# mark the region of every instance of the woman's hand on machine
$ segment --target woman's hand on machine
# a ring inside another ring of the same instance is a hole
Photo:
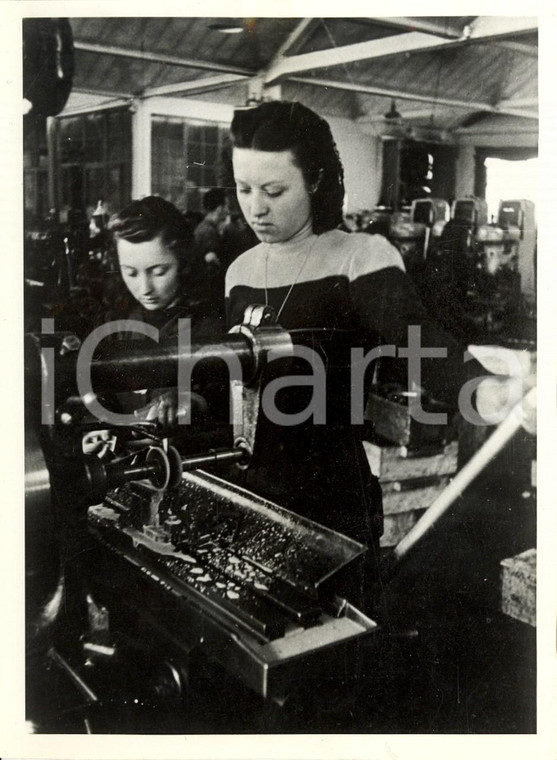
[[[181,423],[186,424],[199,414],[207,411],[207,405],[205,399],[198,394],[190,392],[178,393],[177,389],[166,389],[155,393],[149,404],[135,412],[138,421],[156,422],[162,427],[171,428]]]
[[[95,454],[101,459],[105,457],[109,451],[114,451],[114,448],[116,440],[114,434],[109,430],[95,430],[87,433],[83,436],[82,443],[82,450],[84,454]]]
[[[146,414],[144,418],[145,421],[156,421],[161,427],[172,427],[177,424],[178,406],[178,395],[176,390],[170,390],[164,392],[152,399],[147,408]]]

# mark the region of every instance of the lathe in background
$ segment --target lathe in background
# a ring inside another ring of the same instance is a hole
[[[536,287],[536,228],[533,202],[526,200],[501,200],[496,221],[489,223],[486,200],[474,197],[455,199],[451,206],[443,199],[423,198],[414,200],[407,211],[393,213],[388,207],[378,207],[372,212],[371,221],[366,231],[370,234],[382,234],[400,250],[406,268],[427,308],[445,328],[464,343],[479,343],[494,340],[507,344],[516,341],[531,346],[535,336],[527,323],[535,319]]]
[[[466,304],[469,290],[475,279],[478,262],[477,235],[479,229],[488,222],[487,203],[482,199],[474,198],[456,199],[451,206],[450,220],[439,220],[432,227],[423,278],[417,285],[424,303],[446,329],[464,342],[478,339],[477,335],[472,336],[466,320]]]
[[[520,234],[517,247],[518,269],[520,276],[520,287],[522,295],[529,306],[535,305],[536,299],[536,271],[537,233],[535,217],[535,207],[533,203],[525,198],[520,200],[504,200],[500,202],[498,213],[498,223],[504,228],[518,228]]]
[[[423,279],[418,285],[424,303],[444,326],[465,343],[485,342],[496,339],[505,344],[514,340],[527,342],[533,338],[527,331],[527,321],[535,318],[535,242],[536,236],[533,204],[528,201],[501,201],[497,221],[488,224],[485,201],[473,198],[456,200],[453,204],[450,222],[437,224],[433,229]]]
[[[409,213],[393,214],[390,225],[389,234],[390,241],[397,247],[401,254],[407,271],[417,284],[421,283],[424,276],[424,269],[432,230],[437,223],[448,221],[450,212],[449,204],[443,199],[422,198],[412,201]]]

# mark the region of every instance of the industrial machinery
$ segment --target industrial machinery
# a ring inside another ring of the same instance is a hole
[[[428,198],[423,198],[412,201],[410,213],[412,222],[425,224],[427,228],[432,228],[435,223],[443,220],[448,221],[450,214],[450,207],[447,201],[442,199]]]
[[[499,205],[498,216],[498,223],[503,228],[518,228],[519,234],[517,247],[518,269],[520,276],[520,286],[521,292],[527,304],[532,306],[536,299],[536,243],[537,237],[535,217],[535,207],[532,201],[524,199],[519,200],[502,200]]]
[[[213,662],[261,697],[284,700],[292,687],[325,675],[346,674],[362,643],[372,641],[378,625],[332,591],[329,578],[365,552],[365,546],[245,490],[230,477],[230,467],[240,472],[257,452],[257,424],[262,379],[269,376],[268,352],[288,358],[295,343],[310,340],[315,347],[332,340],[327,330],[290,334],[274,323],[271,309],[252,306],[242,326],[213,342],[191,346],[187,352],[136,340],[133,346],[116,344],[91,360],[87,368],[95,394],[80,394],[82,349],[74,337],[59,333],[26,336],[26,583],[28,651],[42,653],[68,676],[88,704],[116,697],[124,683],[138,684],[136,697],[155,699],[170,689],[178,705],[188,692],[190,664],[199,656]],[[184,455],[150,423],[118,425],[90,414],[105,390],[128,390],[176,385],[179,372],[191,372],[194,382],[203,384],[225,374],[228,361],[241,368],[242,380],[232,379],[233,435],[229,446]],[[105,427],[114,449],[108,457],[82,453],[84,434]],[[141,679],[137,663],[147,660],[150,668]],[[227,480],[207,471],[222,466]]]
[[[465,342],[475,342],[513,331],[518,316],[528,310],[534,299],[535,228],[532,203],[520,201],[501,202],[497,221],[487,224],[487,204],[483,199],[465,198],[453,202],[450,222],[439,221],[433,226],[423,279],[420,284],[420,294],[425,304],[446,329]]]
[[[411,204],[409,218],[404,216],[393,217],[390,230],[390,239],[399,250],[404,260],[407,271],[413,279],[419,283],[423,277],[426,258],[430,243],[431,232],[436,224],[448,221],[450,213],[449,203],[441,199],[424,198],[415,200]]]
[[[519,228],[504,221],[493,224],[484,224],[476,232],[476,249],[477,255],[475,269],[467,284],[466,303],[466,320],[479,331],[488,335],[500,333],[515,320],[521,309],[521,279],[519,269],[519,244],[521,232]]]
[[[477,259],[477,233],[481,226],[487,224],[487,205],[484,199],[469,197],[455,200],[452,205],[450,220],[440,219],[432,227],[424,274],[420,289],[420,294],[425,304],[447,330],[466,342],[472,337],[465,317],[468,290],[476,277]]]
[[[453,202],[451,210],[451,219],[458,223],[465,225],[470,225],[474,230],[488,221],[488,213],[487,204],[484,199],[473,197],[466,197],[461,199],[457,199]]]
[[[474,248],[474,239],[478,228],[488,222],[488,213],[487,204],[484,199],[472,197],[453,200],[449,221],[443,218],[435,222],[431,230],[430,244],[428,250],[428,256],[443,256],[443,251],[454,250],[454,245],[458,246],[460,253],[472,257]]]
[[[423,273],[425,258],[427,231],[425,224],[412,221],[407,214],[393,214],[391,221],[389,232],[389,238],[399,251],[404,261],[405,267],[408,273],[415,281],[419,281]]]

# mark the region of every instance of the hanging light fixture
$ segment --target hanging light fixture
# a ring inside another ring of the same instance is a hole
[[[397,120],[401,120],[402,118],[401,114],[398,111],[396,107],[396,103],[395,99],[392,99],[390,108],[388,112],[384,114],[384,118],[392,121]]]
[[[240,24],[233,24],[217,23],[212,24],[208,24],[208,28],[214,31],[217,31],[223,34],[238,34],[244,32],[244,27]]]

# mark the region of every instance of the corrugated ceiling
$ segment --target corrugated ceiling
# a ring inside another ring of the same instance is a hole
[[[225,72],[270,78],[282,85],[282,97],[302,100],[327,115],[342,115],[376,124],[381,121],[394,96],[400,113],[408,123],[451,130],[468,121],[471,115],[503,107],[502,114],[513,114],[533,126],[537,107],[537,38],[535,21],[517,19],[514,25],[508,18],[467,17],[357,18],[256,18],[252,19],[210,18],[71,18],[76,51],[75,92],[98,92],[105,96],[125,94],[149,96],[151,88],[190,83],[201,85],[196,95],[180,92],[171,93],[176,97],[202,97],[203,80],[212,80]],[[219,101],[234,104],[248,91],[245,85],[219,83]],[[239,25],[241,34],[223,34],[214,27]],[[289,68],[286,73],[279,67],[286,61]],[[419,37],[420,46],[416,49],[413,41]],[[376,53],[376,45],[388,52]]]

